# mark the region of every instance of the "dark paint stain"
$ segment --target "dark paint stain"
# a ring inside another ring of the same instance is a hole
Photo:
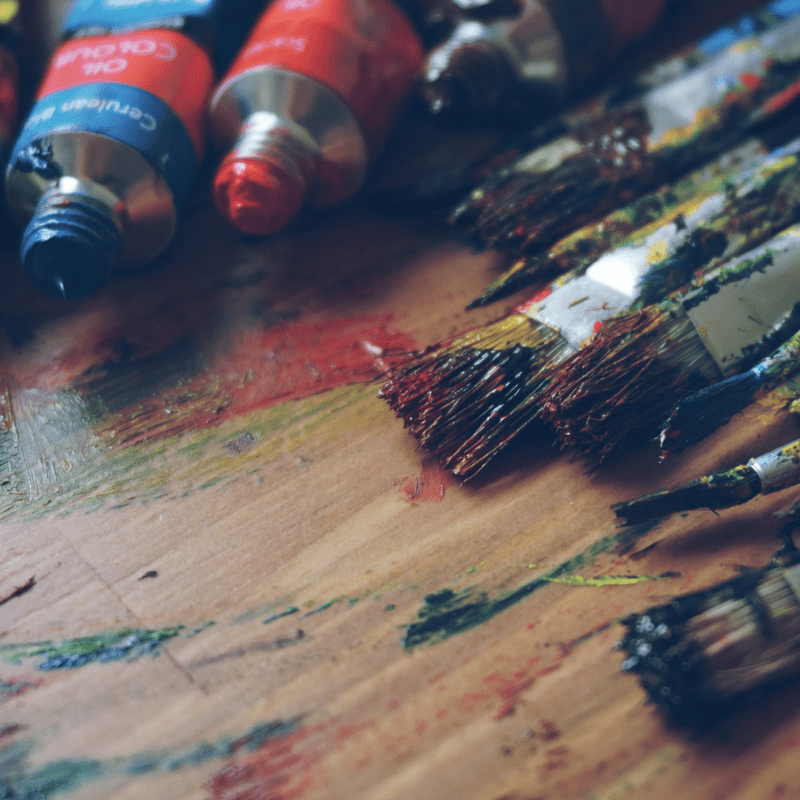
[[[256,442],[255,438],[250,432],[244,432],[235,439],[226,443],[225,447],[231,455],[240,455],[253,447]]]
[[[3,605],[13,599],[22,596],[32,589],[36,584],[35,576],[32,576],[28,581],[21,585],[16,587],[8,594],[0,598],[0,605]]]
[[[43,682],[41,679],[17,678],[11,678],[7,680],[0,680],[0,704],[16,697],[30,690],[41,686]]]
[[[424,643],[434,643],[445,639],[455,634],[464,632],[482,624],[528,597],[541,588],[552,584],[553,580],[571,574],[589,563],[599,555],[616,548],[628,546],[657,526],[658,521],[648,521],[613,535],[607,536],[572,558],[564,562],[549,573],[491,600],[487,593],[468,589],[459,593],[446,589],[426,596],[424,605],[417,615],[417,620],[408,625],[401,641],[404,648],[408,649]]]
[[[306,638],[305,632],[301,629],[297,629],[293,637],[282,637],[264,642],[258,642],[201,659],[190,664],[189,668],[194,669],[245,656],[253,653],[275,651],[298,644]]]

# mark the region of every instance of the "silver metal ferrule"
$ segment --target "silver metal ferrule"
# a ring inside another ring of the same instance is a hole
[[[699,281],[699,286],[689,291],[680,301],[708,352],[724,375],[736,373],[756,356],[762,347],[774,349],[763,341],[786,323],[800,299],[800,225],[794,225],[764,244],[732,260]]]
[[[660,263],[673,254],[684,243],[695,228],[721,211],[725,202],[724,193],[717,193],[708,197],[693,210],[681,218],[681,225],[673,222],[661,226],[635,242],[615,249],[603,255],[588,268],[584,275],[566,281],[543,299],[525,307],[521,310],[535,320],[559,332],[565,341],[576,350],[595,332],[596,325],[625,310],[636,300],[641,292],[641,280]]]
[[[765,494],[781,490],[797,484],[800,479],[800,439],[789,444],[778,448],[766,454],[754,458],[747,462],[747,466],[754,470],[758,475],[761,482],[761,492]]]
[[[12,215],[22,227],[27,225],[45,195],[45,204],[52,204],[60,196],[62,200],[74,195],[86,199],[111,217],[124,236],[119,269],[131,268],[150,262],[164,250],[172,238],[176,225],[176,212],[172,194],[165,180],[141,154],[134,149],[111,138],[91,132],[55,131],[44,138],[43,142],[51,152],[47,159],[58,177],[46,178],[35,171],[23,171],[10,165],[6,178],[6,192]]]
[[[210,109],[211,135],[216,145],[223,150],[250,148],[252,152],[267,152],[302,172],[308,165],[308,160],[313,157],[314,168],[308,178],[308,202],[318,208],[337,204],[357,191],[365,178],[369,162],[368,146],[360,125],[353,112],[343,100],[317,81],[297,73],[267,65],[233,76],[222,84],[212,97]]]

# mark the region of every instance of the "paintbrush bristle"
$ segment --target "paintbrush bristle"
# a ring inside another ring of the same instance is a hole
[[[518,431],[532,420],[536,411],[534,400],[546,382],[550,365],[570,351],[568,344],[553,330],[532,320],[525,314],[515,313],[491,324],[460,335],[416,356],[391,372],[380,393],[424,447],[436,456],[445,468],[464,478],[473,477]]]
[[[626,526],[678,512],[701,508],[716,509],[726,508],[746,502],[759,493],[761,489],[761,481],[757,472],[747,465],[741,465],[730,470],[703,477],[673,488],[645,495],[635,499],[613,505],[612,509]]]
[[[763,384],[759,373],[748,371],[702,389],[679,401],[672,411],[660,435],[662,461],[673,453],[678,452],[703,439],[753,402],[756,394]]]
[[[695,725],[712,721],[730,708],[733,701],[770,683],[800,673],[800,605],[796,591],[799,566],[757,570],[706,590],[676,599],[670,604],[651,609],[643,615],[634,615],[625,620],[628,632],[621,644],[628,655],[622,669],[637,674],[650,697],[677,723]]]
[[[606,115],[584,129],[573,131],[574,140],[580,143],[580,151],[567,156],[555,167],[525,166],[528,157],[537,155],[536,151],[500,173],[473,192],[455,208],[450,217],[451,224],[467,230],[483,244],[516,253],[531,252],[552,242],[624,202],[628,202],[658,181],[659,173],[655,159],[647,152],[645,141],[650,126],[642,109],[633,107]]]
[[[637,311],[625,312],[611,319],[574,355],[569,358],[554,372],[552,382],[542,402],[542,418],[553,425],[563,446],[575,446],[602,459],[609,454],[654,439],[680,392],[706,386],[719,372],[706,351],[691,322],[677,303],[666,301]]]

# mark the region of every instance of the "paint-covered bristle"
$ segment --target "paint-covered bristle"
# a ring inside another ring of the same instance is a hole
[[[800,604],[797,593],[800,566],[758,570],[694,594],[677,598],[671,603],[628,618],[625,622],[629,630],[621,645],[628,654],[622,669],[636,673],[650,696],[674,721],[684,724],[710,722],[731,708],[736,700],[775,681],[796,675],[800,670]]]
[[[662,459],[700,440],[727,422],[730,418],[753,402],[759,390],[771,389],[794,374],[800,367],[800,330],[765,359],[746,373],[739,374],[701,390],[680,401],[673,410],[661,434]]]
[[[471,193],[451,214],[451,223],[468,231],[484,244],[516,253],[540,248],[639,194],[658,180],[656,164],[647,154],[644,139],[649,131],[645,113],[637,107],[605,116],[584,133],[577,131],[569,141],[570,145],[579,148],[578,152],[571,151],[557,166],[549,169],[528,168],[525,158]]]
[[[675,405],[660,435],[662,461],[673,453],[678,452],[703,439],[753,402],[756,394],[763,384],[760,375],[753,371],[748,371],[702,389],[681,400]]]
[[[514,260],[510,267],[491,282],[482,293],[469,304],[468,308],[483,306],[523,288],[545,274],[556,274],[587,267],[610,249],[622,244],[638,231],[653,224],[664,225],[670,213],[679,218],[688,215],[707,197],[717,192],[724,191],[728,182],[747,175],[747,169],[754,169],[765,163],[764,145],[753,138],[717,159],[688,174],[675,183],[665,185],[636,199],[624,207],[614,210],[603,217],[571,232],[545,251],[525,254]],[[748,220],[748,229],[753,227],[753,222]]]
[[[613,505],[612,509],[623,524],[630,525],[682,511],[702,508],[721,509],[747,502],[761,491],[761,480],[757,472],[749,466],[741,465],[727,471],[714,474],[697,479],[677,487],[645,495],[635,499]]]
[[[604,325],[597,334],[554,372],[551,384],[542,398],[542,418],[554,427],[563,446],[576,446],[601,458],[654,438],[680,392],[708,384],[719,371],[706,352],[691,322],[676,303],[668,302],[621,314]]]
[[[406,364],[392,370],[380,393],[424,447],[434,454],[447,469],[464,478],[473,477],[523,427],[535,416],[534,399],[545,383],[552,363],[563,358],[569,347],[555,331],[532,320],[525,314],[512,314],[497,322],[461,335],[413,358]]]

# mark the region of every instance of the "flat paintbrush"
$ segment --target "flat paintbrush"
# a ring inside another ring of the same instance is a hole
[[[514,257],[542,247],[664,181],[669,180],[741,139],[755,117],[761,122],[791,100],[788,94],[784,102],[775,102],[774,97],[800,78],[800,18],[794,17],[772,29],[731,46],[701,66],[648,92],[638,100],[603,115],[542,147],[524,155],[474,191],[451,214],[452,223],[467,230],[482,243],[511,253]]]
[[[521,257],[503,274],[490,284],[480,296],[468,304],[467,309],[485,305],[529,284],[537,277],[584,270],[607,251],[622,244],[638,230],[666,218],[691,199],[723,190],[727,181],[762,162],[769,148],[764,140],[751,138],[739,146],[684,176],[676,182],[664,185],[611,212],[601,219],[582,226],[543,251]],[[774,143],[780,143],[780,133],[775,133]]]
[[[542,418],[553,426],[561,443],[603,457],[656,438],[675,403],[686,393],[693,392],[751,367],[800,329],[800,264],[800,226],[794,226],[701,279],[698,284],[681,296],[639,310],[623,313],[603,326],[593,338],[555,372],[542,404]]]
[[[790,147],[765,160],[754,170],[745,170],[722,192],[697,197],[666,223],[654,224],[630,237],[624,244],[602,256],[584,272],[567,274],[508,316],[489,325],[462,334],[433,347],[391,372],[381,394],[414,434],[447,468],[466,478],[473,475],[541,411],[539,398],[549,385],[554,369],[577,351],[603,321],[641,301],[659,298],[690,280],[695,271],[707,268],[716,258],[766,238],[774,224],[800,212],[800,196],[792,203],[774,203],[775,197],[800,192],[798,157]]]
[[[695,727],[713,723],[748,699],[754,699],[768,685],[800,675],[800,564],[784,566],[773,564],[689,595],[676,597],[672,602],[622,620],[628,630],[620,645],[627,655],[621,669],[636,674],[652,701],[677,725]]]
[[[662,459],[699,441],[726,423],[732,416],[741,411],[753,402],[759,392],[770,390],[800,370],[800,330],[779,348],[748,371],[738,374],[700,390],[679,401],[673,409],[660,435]]]
[[[796,440],[729,470],[698,478],[685,484],[613,505],[612,509],[626,526],[684,511],[701,508],[722,509],[745,503],[760,494],[767,494],[797,485],[800,481],[800,440]]]

